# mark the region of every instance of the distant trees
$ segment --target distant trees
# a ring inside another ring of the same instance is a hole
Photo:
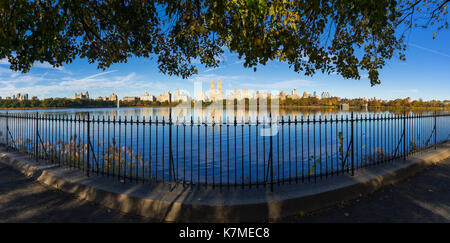
[[[41,100],[27,100],[5,99],[0,99],[0,107],[3,108],[74,108],[93,107],[91,108],[98,107],[114,107],[115,102],[109,101],[104,101],[88,99],[79,99],[57,98],[48,98]]]
[[[417,108],[421,107],[426,108],[433,108],[438,107],[450,109],[450,103],[448,100],[444,101],[434,100],[428,101],[418,100],[408,101],[408,99],[402,99],[388,100],[388,101],[372,99],[367,101],[360,98],[354,99],[341,99],[337,97],[334,97],[322,99],[315,97],[292,99],[290,96],[285,99],[279,100],[279,105],[283,107],[319,106],[337,107],[342,103],[347,103],[353,107],[360,107],[364,104],[367,103],[369,107],[382,108]],[[116,101],[108,101],[88,99],[51,98],[47,98],[42,100],[30,100],[0,99],[0,108],[78,108],[97,108],[116,107]],[[134,100],[136,101],[120,101],[120,107],[173,107],[181,103],[183,101],[168,102]],[[212,100],[206,102],[202,102],[202,106],[205,107],[212,104]],[[249,106],[250,100],[246,98],[245,102],[247,108]],[[272,100],[268,99],[267,104],[270,106]],[[238,101],[235,99],[233,104],[237,105]],[[226,100],[222,103],[226,106]],[[191,106],[193,106],[194,102],[191,102]],[[257,104],[259,104],[259,100],[257,100]]]
[[[340,104],[340,102],[336,98],[320,99],[316,97],[301,98],[295,99],[290,98],[292,97],[288,97],[284,100],[279,100],[279,104],[283,106],[336,106]]]
[[[116,101],[109,101],[89,99],[81,99],[59,98],[47,98],[42,100],[22,100],[22,101],[14,99],[0,99],[0,108],[95,108],[112,107],[116,107]],[[180,101],[170,103],[167,101],[163,102],[155,101],[149,101],[135,100],[137,101],[127,102],[121,101],[120,105],[124,107],[149,107],[174,106],[180,103]]]
[[[371,99],[367,101],[360,98],[352,99],[340,99],[336,97],[327,98],[323,99],[319,99],[316,97],[293,99],[288,97],[284,100],[280,100],[279,103],[282,106],[327,106],[336,107],[343,103],[348,103],[352,107],[361,107],[362,105],[367,103],[369,107],[380,108],[408,108],[419,107],[430,108],[435,107],[450,108],[450,103],[448,102],[435,100],[427,101],[420,100],[416,100],[409,102],[408,99],[398,99],[385,101],[383,100]]]

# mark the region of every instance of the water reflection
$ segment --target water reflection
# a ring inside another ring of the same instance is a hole
[[[135,121],[138,117],[141,121],[144,117],[147,120],[151,119],[166,120],[171,116],[174,122],[191,122],[191,117],[194,122],[207,120],[208,121],[223,122],[228,121],[233,122],[235,118],[238,122],[245,121],[268,120],[271,113],[254,108],[240,109],[221,109],[221,107],[210,106],[202,108],[178,107],[163,107],[159,108],[151,107],[134,108],[136,107],[122,108],[97,108],[75,109],[57,109],[23,110],[2,110],[0,112],[19,113],[34,113],[38,112],[40,115],[63,116],[69,116],[80,117],[89,115],[92,117],[110,119],[121,117],[130,119],[132,116]],[[411,113],[418,114],[430,114],[436,112],[439,114],[450,112],[448,110],[418,109],[411,109],[407,110],[397,109],[384,109],[378,108],[352,109],[344,111],[338,108],[308,107],[298,107],[296,108],[281,108],[277,111],[278,116],[293,120],[302,117],[306,118],[315,116],[320,117],[350,116],[351,113],[370,116],[372,115],[405,114]]]

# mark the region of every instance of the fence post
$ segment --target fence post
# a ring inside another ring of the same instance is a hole
[[[406,110],[403,115],[403,160],[406,160]]]
[[[88,112],[87,117],[87,159],[86,170],[87,176],[89,176],[90,164],[90,144],[91,146],[90,139],[90,116]]]
[[[39,133],[38,128],[39,130],[39,125],[38,121],[39,122],[38,118],[39,114],[40,113],[36,112],[36,133],[34,135],[34,155],[36,158],[36,162],[39,162],[39,158],[38,151],[39,140],[38,135]]]
[[[434,115],[434,148],[436,151],[437,147],[437,113],[435,110]]]
[[[173,111],[169,110],[169,182],[173,181],[172,180],[172,165],[173,161],[172,150],[172,112]],[[206,160],[205,163],[207,162]],[[175,176],[174,174],[173,176]]]
[[[270,158],[271,172],[271,192],[273,192],[273,139],[272,122],[272,116],[270,112],[270,114],[270,146],[270,155],[269,160]]]
[[[6,137],[6,150],[9,151],[9,132],[8,119],[9,115],[7,111],[6,113],[6,135],[5,133]]]
[[[354,119],[353,112],[351,112],[351,145],[352,143],[351,150],[351,168],[352,174],[350,175],[354,176]]]

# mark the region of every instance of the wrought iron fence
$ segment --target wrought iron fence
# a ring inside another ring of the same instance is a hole
[[[0,141],[7,149],[26,153],[37,162],[51,163],[66,167],[80,169],[87,175],[101,175],[125,182],[174,183],[190,186],[207,187],[251,187],[270,186],[272,191],[275,185],[312,181],[346,173],[354,174],[357,169],[405,158],[409,155],[450,139],[450,114],[405,114],[401,115],[387,114],[363,114],[340,116],[287,117],[236,121],[192,120],[179,120],[151,118],[116,117],[64,116],[41,115],[37,113],[1,113],[0,118]]]

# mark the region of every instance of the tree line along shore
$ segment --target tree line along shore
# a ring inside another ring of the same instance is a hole
[[[314,97],[304,98],[294,99],[288,98],[279,100],[279,105],[284,108],[307,107],[318,107],[333,108],[345,103],[354,108],[359,108],[364,107],[367,103],[367,107],[376,108],[433,108],[450,109],[450,101],[446,100],[442,101],[436,100],[425,101],[421,100],[400,99],[390,100],[381,100],[373,99],[367,100],[359,98],[357,99],[349,99],[331,98],[321,99]],[[46,99],[22,100],[4,99],[0,99],[0,109],[36,109],[59,108],[102,108],[117,107],[117,102],[113,101],[109,101],[89,99],[52,98],[51,98]],[[125,101],[120,101],[120,107],[173,107],[179,105],[181,101],[170,102],[148,101],[137,100],[129,102]],[[212,102],[202,102],[202,106],[206,107],[212,104]],[[250,99],[245,99],[245,106],[248,107],[250,103]],[[267,104],[271,105],[271,100],[268,98]],[[237,105],[238,101],[234,99],[234,104]],[[259,105],[260,98],[255,102]],[[224,105],[228,102],[224,99],[223,103]],[[193,100],[190,105],[194,105]]]

